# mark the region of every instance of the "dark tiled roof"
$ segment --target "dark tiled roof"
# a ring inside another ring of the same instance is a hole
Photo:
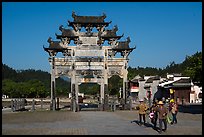
[[[138,83],[139,81],[139,79],[132,79],[134,80],[130,80],[130,82],[134,83]]]
[[[63,49],[63,48],[60,44],[61,41],[52,41],[51,37],[49,37],[47,41],[49,44],[50,42],[48,50],[49,49],[54,49],[52,50],[57,49]]]
[[[118,31],[118,28],[116,24],[112,30],[106,30],[103,32],[101,32],[103,33],[99,36],[105,39],[108,38],[116,38],[120,39],[123,35],[121,36],[117,36],[116,32]]]
[[[176,83],[191,83],[191,82],[190,78],[181,78],[180,80],[173,82]]]
[[[156,80],[160,80],[160,77],[158,76],[154,76],[153,79]]]
[[[126,41],[122,41],[118,42],[118,45],[114,48],[112,49],[115,50],[132,50],[136,48],[130,48],[129,45],[130,41],[131,43],[129,36]]]
[[[117,48],[122,49],[129,49],[129,43],[131,42],[129,37],[128,36],[127,41],[120,41],[118,44]]]
[[[145,83],[151,83],[155,80],[160,80],[160,77],[158,76],[153,76],[155,77],[151,77],[148,79],[147,80]]]
[[[104,18],[105,20],[106,16],[104,13],[102,16],[78,16],[74,13],[76,12],[72,12],[72,17],[74,18],[74,22],[83,23],[104,23]]]
[[[145,83],[152,83],[154,79],[152,77],[148,79],[147,80]]]
[[[180,78],[182,79],[176,81],[169,84],[167,84],[163,87],[191,87],[191,82],[190,78],[188,79],[184,78]]]
[[[61,37],[68,37],[73,39],[74,38],[78,37],[75,31],[76,30],[68,29],[63,28],[63,26],[62,24],[59,28],[59,30],[63,33],[60,35],[56,35],[59,40]]]
[[[191,80],[189,79],[185,79],[181,78],[181,79],[172,83],[173,86],[176,87],[191,87]]]
[[[138,83],[140,81],[144,79],[138,75],[136,76],[132,79],[129,81],[133,83]]]
[[[141,78],[140,81],[145,81],[145,79],[143,78]]]

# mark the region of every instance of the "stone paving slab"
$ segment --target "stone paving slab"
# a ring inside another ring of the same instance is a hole
[[[138,120],[138,111],[123,111],[119,110],[114,112],[108,111],[85,111],[75,112],[64,110],[58,111],[44,111],[24,112],[20,112],[2,113],[2,135],[31,135],[35,134],[40,135],[161,135],[156,131],[150,126],[138,126],[134,121]],[[167,132],[161,134],[164,135],[202,135],[202,114],[178,113],[178,124],[172,125],[168,124],[168,128]],[[147,123],[149,120],[147,117]]]

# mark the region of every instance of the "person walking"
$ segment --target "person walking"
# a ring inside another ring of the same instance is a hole
[[[164,106],[166,107],[168,111],[167,116],[167,123],[170,124],[171,124],[172,120],[171,108],[172,106],[171,105],[170,98],[168,99],[166,99]]]
[[[156,111],[157,107],[158,107],[157,102],[154,102],[150,110],[151,110],[152,113],[153,111],[153,116],[151,120],[152,124],[153,124],[153,128],[156,129],[157,122],[158,116],[158,112]]]
[[[147,105],[145,104],[143,99],[140,99],[139,101],[140,103],[138,107],[139,111],[139,124],[141,127],[142,123],[142,119],[143,117],[144,126],[146,122],[145,116],[146,118]]]
[[[164,133],[167,129],[167,115],[168,111],[166,107],[164,105],[163,101],[159,101],[158,104],[159,105],[156,109],[156,110],[159,114],[159,133],[163,132],[162,131],[162,122],[164,125],[164,131],[163,129]]]
[[[178,105],[174,102],[173,101],[171,111],[173,119],[172,120],[171,124],[175,124],[173,123],[177,124],[177,119]]]

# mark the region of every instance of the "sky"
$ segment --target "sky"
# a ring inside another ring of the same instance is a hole
[[[198,52],[202,51],[202,2],[2,2],[2,63],[18,70],[32,69],[50,72],[50,65],[48,61],[49,54],[43,50],[43,45],[48,48],[49,44],[47,41],[48,37],[52,37],[52,40],[57,41],[55,33],[60,34],[59,26],[62,25],[66,28],[68,28],[68,20],[73,21],[72,12],[73,11],[80,16],[101,16],[104,12],[107,16],[105,19],[106,22],[113,21],[106,29],[112,29],[116,24],[118,27],[117,35],[125,34],[119,41],[124,41],[129,36],[131,40],[129,46],[132,47],[136,46],[136,49],[131,52],[129,56],[129,67],[145,67],[164,68],[172,62],[174,61],[176,64],[181,63],[185,60],[186,56],[190,56]]]

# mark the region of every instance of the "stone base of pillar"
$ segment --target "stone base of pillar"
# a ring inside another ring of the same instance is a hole
[[[56,107],[57,105],[56,110],[57,110],[61,109],[59,107],[59,98],[57,98],[57,103]]]
[[[104,104],[104,111],[110,110],[109,104],[105,103],[107,104]]]
[[[120,99],[120,105],[123,107],[120,109],[125,110],[125,99],[123,98]]]
[[[76,110],[74,111],[79,112],[80,108],[79,109],[79,104],[76,104]]]
[[[76,112],[76,101],[73,99],[71,99],[71,107],[70,105],[71,111]]]
[[[52,100],[50,104],[50,110],[51,110],[55,111],[56,109],[56,104],[55,100]]]
[[[106,93],[104,100],[104,108],[105,112],[106,110],[110,110],[109,103],[109,97]]]
[[[99,102],[98,109],[99,111],[103,111],[104,109],[104,105],[100,103]]]

